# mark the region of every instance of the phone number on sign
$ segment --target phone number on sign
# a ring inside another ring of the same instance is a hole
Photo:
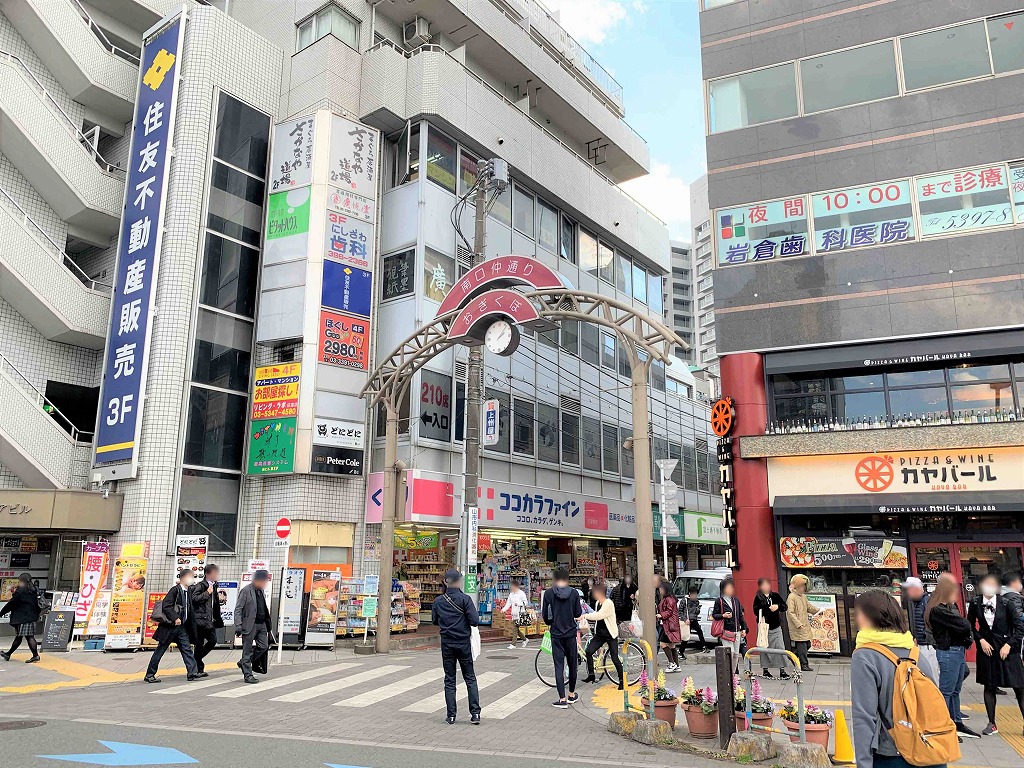
[[[564,527],[564,521],[559,519],[521,515],[516,515],[516,522],[520,523],[549,526],[554,527]]]

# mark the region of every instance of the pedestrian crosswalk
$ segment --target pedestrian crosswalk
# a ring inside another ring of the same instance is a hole
[[[394,707],[396,702],[402,702],[399,711],[426,715],[443,713],[446,705],[442,688],[443,670],[437,668],[411,673],[407,664],[368,664],[361,662],[341,662],[307,667],[276,667],[256,685],[244,684],[240,674],[220,673],[199,681],[158,688],[150,693],[165,696],[184,695],[225,699],[238,699],[245,697],[282,705],[308,702],[349,708]],[[490,689],[494,696],[482,696],[486,719],[503,719],[513,715],[551,689],[535,678],[524,684],[513,680],[511,671],[478,671],[478,685],[481,691]],[[458,701],[464,704],[468,697],[461,675],[458,680]]]

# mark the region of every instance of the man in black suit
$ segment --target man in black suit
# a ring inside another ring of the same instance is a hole
[[[255,571],[250,583],[239,591],[235,613],[235,635],[242,638],[242,656],[237,666],[242,670],[246,684],[259,682],[253,673],[253,658],[268,651],[272,634],[271,627],[271,614],[266,601],[265,591],[269,582],[269,572],[263,569]]]
[[[144,679],[145,683],[158,683],[162,681],[155,676],[162,657],[172,643],[177,644],[187,671],[187,679],[191,681],[208,676],[205,672],[200,673],[192,649],[187,628],[192,619],[192,613],[188,592],[194,578],[194,574],[191,569],[182,569],[178,574],[178,583],[169,590],[162,601],[162,617],[153,636],[158,645],[151,657]]]
[[[209,563],[204,569],[204,578],[192,585],[189,591],[193,620],[190,625],[191,638],[194,646],[198,672],[202,674],[205,670],[204,659],[217,645],[217,629],[224,627],[218,594],[218,566]]]

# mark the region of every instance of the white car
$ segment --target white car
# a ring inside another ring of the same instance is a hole
[[[680,616],[685,615],[685,608],[688,592],[691,586],[697,586],[698,596],[701,605],[700,622],[706,641],[710,644],[718,643],[717,639],[711,637],[711,625],[713,620],[711,615],[715,600],[720,596],[720,585],[723,580],[732,576],[732,571],[728,568],[718,568],[709,570],[692,570],[683,572],[674,580],[672,588],[675,596],[680,603]]]

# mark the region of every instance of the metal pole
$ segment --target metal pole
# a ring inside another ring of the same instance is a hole
[[[481,384],[483,365],[483,347],[478,345],[470,348],[468,356],[465,423],[463,508],[459,552],[460,563],[465,558],[466,568],[470,567],[467,554],[470,510],[477,508],[480,467],[480,428],[482,401]],[[483,262],[486,233],[486,201],[490,168],[487,162],[481,161],[477,165],[478,181],[475,204],[475,230],[471,269]],[[477,603],[476,592],[469,596]]]
[[[394,533],[399,483],[397,463],[398,435],[398,407],[393,398],[402,394],[393,392],[391,397],[382,399],[381,403],[386,409],[386,425],[384,471],[384,484],[381,538],[381,554],[377,620],[375,643],[376,653],[389,653],[390,629],[391,596],[394,550]]]
[[[634,476],[637,546],[638,590],[639,612],[644,628],[644,638],[652,649],[651,680],[655,679],[657,672],[656,630],[653,580],[653,522],[651,506],[651,462],[648,403],[648,372],[651,358],[641,361],[632,341],[627,341],[627,345],[633,352],[631,387],[633,434]]]
[[[667,515],[667,502],[664,473],[662,473],[661,482],[659,489],[659,507],[662,519],[661,530],[663,561],[663,573],[665,578],[669,579],[668,560],[668,541],[666,527]]]

